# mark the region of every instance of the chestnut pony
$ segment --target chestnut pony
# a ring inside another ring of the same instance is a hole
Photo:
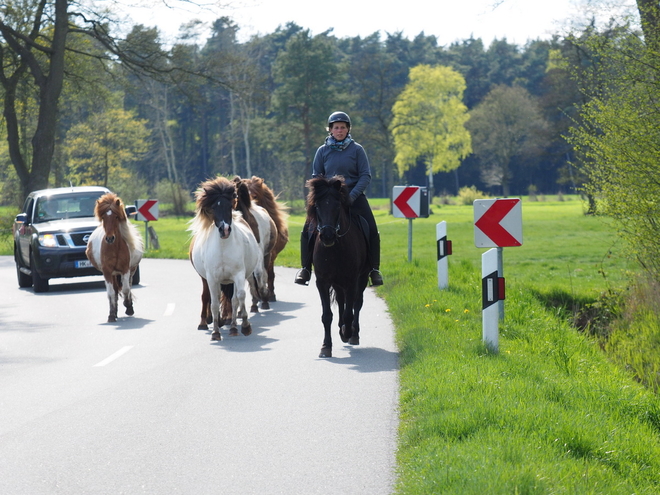
[[[359,316],[363,303],[363,293],[367,285],[370,268],[368,261],[366,238],[359,225],[360,217],[350,215],[349,193],[342,176],[336,176],[329,179],[319,177],[308,180],[306,184],[309,190],[307,201],[307,221],[310,231],[316,231],[313,253],[313,265],[317,287],[322,305],[322,321],[324,328],[324,340],[319,357],[332,357],[331,325],[333,318],[331,307],[333,292],[338,306],[340,336],[343,342],[353,345],[359,345]]]
[[[271,302],[276,301],[274,282],[275,277],[274,270],[274,266],[277,255],[284,249],[289,240],[289,236],[287,223],[288,213],[288,207],[282,203],[278,201],[272,190],[265,184],[263,179],[259,177],[253,176],[249,179],[243,179],[249,189],[250,195],[253,202],[265,209],[273,221],[277,231],[277,238],[275,243],[270,252],[269,258],[266,261],[266,268],[268,276],[268,297]]]
[[[100,224],[90,236],[86,250],[87,257],[95,268],[102,272],[104,277],[109,304],[109,311],[108,322],[117,322],[117,309],[119,292],[121,293],[126,310],[126,314],[130,316],[134,314],[131,284],[133,276],[143,255],[143,241],[136,227],[128,221],[124,205],[121,199],[115,193],[107,193],[97,200],[94,213]]]

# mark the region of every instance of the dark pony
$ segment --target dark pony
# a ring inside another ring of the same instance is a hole
[[[322,320],[325,336],[319,357],[332,357],[331,325],[333,321],[331,291],[334,292],[339,314],[339,333],[343,342],[353,345],[359,345],[359,314],[363,304],[363,293],[367,285],[370,268],[368,263],[367,246],[365,236],[359,226],[359,219],[350,217],[349,192],[340,175],[329,179],[322,177],[313,178],[305,183],[309,189],[307,200],[307,221],[311,233],[316,230],[313,254],[313,261],[316,283],[322,303]]]
[[[101,271],[104,276],[110,309],[108,318],[108,322],[115,322],[117,318],[117,312],[118,294],[122,294],[127,315],[134,315],[131,283],[143,254],[143,244],[142,239],[135,226],[128,221],[124,205],[121,199],[115,193],[107,193],[97,200],[94,213],[100,224],[90,236],[86,250],[86,255],[94,267]]]
[[[267,211],[275,225],[277,233],[277,239],[270,253],[270,257],[267,265],[269,301],[276,301],[274,282],[275,277],[274,268],[275,261],[278,255],[285,247],[289,239],[287,220],[288,216],[288,207],[284,204],[278,201],[272,190],[265,184],[263,179],[259,177],[254,176],[244,180],[248,187],[252,200]]]

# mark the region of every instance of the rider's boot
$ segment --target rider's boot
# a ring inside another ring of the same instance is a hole
[[[307,286],[311,278],[312,262],[311,252],[309,238],[309,234],[305,228],[301,233],[300,249],[301,253],[301,264],[302,268],[297,272],[294,282],[297,284]]]
[[[370,239],[370,258],[372,269],[369,275],[371,283],[371,286],[378,286],[383,285],[383,281],[382,274],[379,270],[380,264],[380,237],[377,231]]]

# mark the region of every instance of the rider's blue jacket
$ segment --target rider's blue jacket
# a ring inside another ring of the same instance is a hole
[[[352,139],[350,134],[341,142],[337,142],[332,136],[328,136],[324,144],[317,149],[313,162],[312,177],[323,176],[328,178],[338,175],[343,176],[350,191],[351,200],[355,201],[365,191],[371,180],[370,165],[364,148]]]

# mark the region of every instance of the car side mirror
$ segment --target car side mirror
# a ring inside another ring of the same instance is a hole
[[[126,205],[125,208],[126,215],[130,218],[135,216],[137,213],[137,207],[134,205]]]
[[[25,213],[21,213],[15,216],[15,223],[22,224],[24,224],[28,222],[28,215]]]

